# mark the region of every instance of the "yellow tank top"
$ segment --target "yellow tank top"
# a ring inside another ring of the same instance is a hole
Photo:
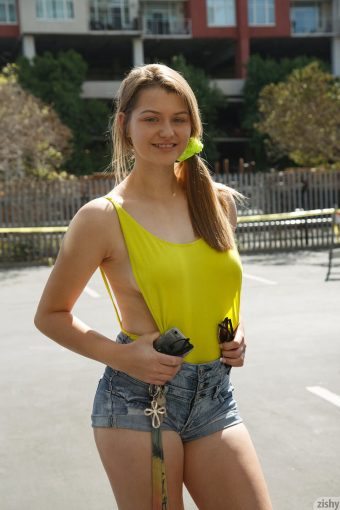
[[[106,196],[116,209],[127,248],[134,277],[141,293],[160,332],[163,333],[172,327],[178,327],[195,347],[185,358],[186,363],[205,363],[218,359],[220,355],[217,334],[217,324],[227,316],[231,319],[235,330],[239,322],[240,299],[242,279],[242,267],[237,248],[222,252],[212,248],[201,238],[189,243],[173,243],[161,239],[144,228],[117,202],[110,197]],[[135,341],[139,335],[124,329],[106,277],[100,266],[101,273],[117,314],[121,329]]]

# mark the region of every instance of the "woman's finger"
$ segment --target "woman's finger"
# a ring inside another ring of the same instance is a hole
[[[236,349],[240,347],[244,342],[244,338],[243,337],[241,338],[235,339],[231,341],[225,342],[219,344],[221,349],[230,350]]]
[[[246,346],[243,342],[242,348],[238,349],[234,351],[222,351],[222,356],[221,361],[226,364],[228,364],[232,366],[243,366],[244,362],[245,354],[246,350]]]
[[[221,350],[223,355],[233,358],[237,358],[241,355],[245,348],[245,342],[243,341],[242,340],[241,344],[237,345],[233,348],[230,348],[230,346],[231,342],[226,342],[222,344],[220,344],[221,346]]]

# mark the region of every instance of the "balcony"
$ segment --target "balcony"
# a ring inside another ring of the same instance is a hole
[[[142,18],[142,27],[143,35],[150,38],[155,37],[175,37],[173,38],[182,37],[191,37],[191,19],[179,18],[172,17],[168,16],[163,16],[158,18],[154,16],[144,15]]]
[[[333,27],[334,35],[335,35],[339,36],[340,34],[340,18],[335,18],[337,19],[334,19],[333,23]]]
[[[290,12],[291,22],[291,32],[293,36],[328,36],[336,32],[336,24],[332,14],[332,2],[329,0],[324,1],[320,0],[316,1],[307,1],[300,0],[291,2],[291,8]]]
[[[83,83],[82,96],[87,99],[94,98],[98,98],[110,100],[117,92],[122,81],[118,80],[114,81],[100,79],[102,80],[88,80]],[[211,84],[217,86],[224,94],[227,97],[229,102],[239,102],[241,99],[243,94],[244,80],[240,79],[215,79],[211,80]]]
[[[92,31],[130,31],[140,31],[140,25],[138,17],[131,19],[126,11],[119,8],[107,6],[109,7],[90,8],[89,25],[89,29]]]

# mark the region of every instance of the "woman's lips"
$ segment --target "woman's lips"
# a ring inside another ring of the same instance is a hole
[[[167,152],[171,151],[173,149],[178,145],[176,144],[152,144],[153,146],[162,151]]]

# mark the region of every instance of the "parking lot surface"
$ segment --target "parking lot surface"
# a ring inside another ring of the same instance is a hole
[[[242,256],[244,275],[242,298],[242,316],[246,330],[247,352],[245,367],[232,369],[232,379],[241,415],[252,437],[266,477],[275,510],[310,510],[316,507],[317,498],[340,497],[340,274],[334,270],[330,281],[324,282],[328,261],[328,251],[300,252]],[[0,378],[2,407],[0,417],[0,489],[2,510],[104,510],[117,508],[94,442],[90,419],[94,393],[105,366],[67,350],[44,336],[34,327],[33,316],[42,291],[51,270],[48,266],[0,270],[1,325],[0,330],[1,345]],[[96,330],[113,339],[119,331],[112,304],[97,270],[73,309],[73,313]],[[193,510],[197,508],[185,489],[185,510]]]

